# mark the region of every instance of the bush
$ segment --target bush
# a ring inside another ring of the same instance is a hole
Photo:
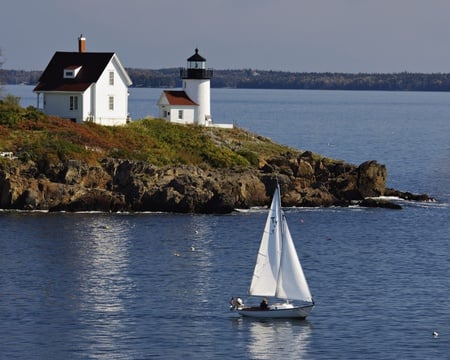
[[[24,118],[27,119],[37,121],[44,120],[46,116],[43,112],[39,110],[32,106],[28,106],[24,115]]]
[[[0,100],[0,125],[6,125],[12,127],[22,118],[23,110],[20,106],[20,98],[11,95],[7,95],[4,99]]]
[[[25,120],[31,120],[36,121],[44,119],[45,115],[40,111],[34,107],[30,106],[25,109],[20,106],[20,97],[16,97],[12,95],[7,95],[4,99],[0,100],[0,125],[5,125],[9,127],[13,127],[17,125],[20,121]]]
[[[259,166],[259,159],[258,154],[252,151],[244,150],[240,150],[236,152],[248,161],[251,165],[256,167]]]

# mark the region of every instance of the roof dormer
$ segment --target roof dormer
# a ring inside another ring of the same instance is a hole
[[[78,74],[82,67],[80,66],[75,65],[73,66],[69,66],[65,68],[64,69],[64,73],[63,75],[65,79],[72,79],[76,78],[77,74]]]

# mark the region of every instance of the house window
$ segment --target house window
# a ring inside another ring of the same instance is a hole
[[[78,74],[81,69],[81,66],[70,66],[64,69],[64,73],[63,75],[65,79],[74,79]]]
[[[178,110],[178,119],[183,119],[183,110]]]
[[[69,103],[69,108],[72,112],[72,110],[77,110],[78,108],[78,96],[70,96]]]
[[[115,72],[111,71],[109,73],[109,85],[114,85],[114,73]]]
[[[109,110],[114,110],[114,98],[113,96],[109,96]]]

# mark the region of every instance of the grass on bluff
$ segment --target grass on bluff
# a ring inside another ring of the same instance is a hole
[[[76,159],[94,163],[106,157],[145,161],[159,166],[179,164],[190,164],[212,168],[257,166],[259,160],[276,155],[299,152],[294,149],[274,143],[268,139],[238,128],[226,129],[181,125],[177,125],[158,119],[147,119],[134,121],[124,126],[108,127],[90,123],[77,124],[54,116],[47,116],[33,107],[21,108],[17,97],[7,96],[0,101],[0,151],[10,151],[22,160],[55,162]]]

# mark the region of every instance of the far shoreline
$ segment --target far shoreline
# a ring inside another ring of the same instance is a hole
[[[411,72],[387,73],[347,73],[325,72],[296,72],[268,70],[251,69],[223,70],[214,70],[214,76],[211,80],[211,88],[249,89],[288,90],[341,90],[364,91],[413,91],[436,92],[450,92],[450,73],[415,73]],[[182,86],[179,77],[179,68],[149,69],[125,68],[133,82],[133,88],[172,88]],[[0,84],[5,85],[32,85],[37,83],[42,71],[34,70],[14,70],[0,69]]]

